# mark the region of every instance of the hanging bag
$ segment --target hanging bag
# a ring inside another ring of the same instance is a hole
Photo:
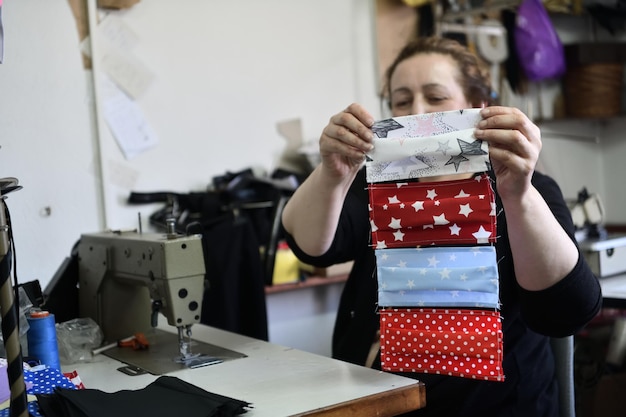
[[[541,0],[524,0],[519,6],[514,33],[516,49],[520,64],[528,79],[534,81],[557,78],[565,73],[566,66],[563,46],[544,6]]]

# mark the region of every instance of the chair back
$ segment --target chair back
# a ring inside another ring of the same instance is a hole
[[[559,387],[559,393],[560,413],[561,417],[576,417],[575,396],[574,371],[574,335],[561,338],[550,338],[551,347],[555,358],[555,370]]]

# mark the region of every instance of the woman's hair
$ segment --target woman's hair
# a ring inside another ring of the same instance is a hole
[[[495,104],[495,92],[492,92],[489,71],[485,63],[467,48],[456,40],[436,36],[416,38],[412,40],[401,50],[385,73],[384,83],[382,94],[387,101],[391,95],[390,86],[391,79],[398,65],[405,60],[415,55],[425,53],[436,53],[449,56],[458,64],[460,76],[459,82],[468,101],[474,105],[482,103]]]

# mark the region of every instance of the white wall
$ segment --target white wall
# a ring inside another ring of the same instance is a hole
[[[605,191],[603,177],[602,134],[596,123],[573,120],[567,121],[554,121],[541,123],[543,147],[540,156],[540,170],[554,178],[558,183],[564,195],[568,199],[575,200],[579,191],[585,186],[590,193],[596,193],[603,197]]]
[[[214,175],[256,166],[271,172],[286,144],[275,128],[277,122],[301,117],[305,139],[316,139],[330,116],[357,100],[377,110],[371,1],[353,0],[322,0],[313,2],[302,0],[229,1],[225,0],[186,0],[174,3],[166,0],[141,1],[130,10],[115,13],[140,39],[132,52],[154,75],[154,81],[145,94],[136,100],[159,139],[159,146],[129,161],[124,158],[108,129],[103,129],[101,137],[107,225],[113,228],[135,226],[138,210],[146,219],[155,207],[127,207],[123,204],[130,191],[196,191],[205,189]]]
[[[71,249],[81,232],[103,227],[99,183],[99,175],[92,115],[90,76],[83,70],[81,58],[77,50],[79,41],[74,22],[66,1],[33,0],[4,1],[2,8],[5,54],[0,70],[0,177],[17,177],[23,189],[8,195],[6,202],[11,214],[16,250],[17,275],[21,283],[38,279],[45,285]]]
[[[623,117],[606,123],[602,140],[602,155],[603,161],[602,168],[604,183],[604,190],[602,195],[605,206],[607,223],[620,224],[626,224],[626,186],[625,182],[626,176],[626,118]]]

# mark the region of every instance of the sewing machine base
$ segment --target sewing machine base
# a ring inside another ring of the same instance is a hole
[[[613,234],[604,239],[589,239],[579,242],[582,252],[594,273],[599,278],[606,277],[626,272],[626,235],[620,234]]]
[[[183,369],[200,367],[245,357],[247,355],[213,345],[201,342],[192,339],[192,352],[202,354],[190,362],[184,363],[175,361],[180,355],[177,335],[158,329],[152,329],[144,333],[149,343],[149,348],[145,350],[136,350],[126,347],[122,348],[118,347],[107,350],[103,354],[131,366],[145,371],[154,375],[160,375]]]

